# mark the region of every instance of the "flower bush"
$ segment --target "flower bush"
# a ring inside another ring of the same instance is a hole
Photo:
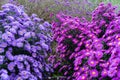
[[[102,3],[93,11],[91,21],[87,21],[86,19],[80,19],[76,17],[73,18],[73,17],[62,14],[58,14],[57,16],[58,20],[54,22],[53,23],[53,39],[56,41],[57,45],[56,52],[57,52],[59,56],[55,55],[57,54],[51,56],[49,59],[54,64],[54,68],[60,72],[61,72],[62,75],[66,77],[67,80],[71,79],[80,80],[119,80],[120,78],[119,72],[120,70],[119,66],[120,64],[119,50],[120,42],[119,25],[120,27],[120,14],[115,12],[116,7],[113,6],[109,3],[106,5]],[[56,59],[58,57],[61,59]]]
[[[14,5],[12,4],[6,4],[2,6],[2,10],[0,12],[0,79],[3,80],[40,80],[47,79],[47,78],[53,70],[51,67],[53,66],[45,61],[46,56],[47,58],[48,53],[50,53],[51,49],[50,47],[52,39],[50,34],[51,32],[51,24],[50,24],[42,19],[38,18],[36,14],[31,14],[33,15],[29,17],[24,11],[23,7]]]

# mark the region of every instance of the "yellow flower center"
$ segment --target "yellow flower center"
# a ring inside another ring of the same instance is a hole
[[[93,75],[97,73],[93,71],[92,73]]]
[[[94,64],[93,60],[92,62],[91,60],[91,64]]]
[[[85,79],[85,76],[82,76],[82,79]]]
[[[85,69],[86,68],[82,68],[83,72]]]

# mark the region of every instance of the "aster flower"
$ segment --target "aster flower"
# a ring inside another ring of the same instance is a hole
[[[30,72],[24,70],[20,72],[21,77],[24,79],[28,79],[30,74]]]
[[[93,77],[98,77],[98,71],[95,69],[91,70],[90,71],[90,76]]]
[[[0,64],[3,64],[4,58],[4,56],[0,55]]]
[[[0,53],[3,53],[4,52],[4,48],[0,48]]]
[[[90,60],[89,59],[88,64],[90,67],[95,67],[97,64],[98,63],[94,60]]]
[[[7,68],[8,68],[9,71],[13,71],[14,70],[15,64],[16,63],[12,62],[10,63],[9,63]]]
[[[107,72],[109,72],[105,69],[101,72],[101,76],[104,76],[102,77],[107,76]]]
[[[24,35],[25,38],[27,39],[31,37],[31,32],[26,32]]]
[[[87,75],[85,74],[81,74],[83,75],[80,75],[80,77],[77,77],[79,78],[75,80],[86,80],[87,79]]]
[[[9,78],[8,74],[4,73],[3,73],[0,75],[1,79],[5,80],[9,80]]]
[[[20,62],[16,62],[17,68],[20,70],[24,69],[24,64]]]

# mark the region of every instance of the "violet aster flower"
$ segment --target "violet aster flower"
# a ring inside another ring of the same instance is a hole
[[[1,44],[0,42],[0,47],[4,48],[7,47],[7,43],[3,42]]]
[[[20,72],[21,77],[24,79],[28,79],[30,74],[30,72],[24,70]]]
[[[86,80],[87,79],[87,75],[85,74],[83,74],[79,76],[77,80]]]
[[[102,77],[107,76],[108,71],[105,69],[101,72],[101,76],[104,76]]]
[[[95,69],[91,70],[90,71],[90,76],[93,77],[98,77],[98,71]]]
[[[23,61],[24,60],[24,56],[23,58],[24,55],[16,55],[15,57],[14,55],[14,59],[17,61]]]
[[[13,71],[15,66],[15,64],[16,63],[13,62],[9,63],[7,67],[9,71]]]
[[[3,64],[4,58],[4,56],[0,55],[0,64]]]
[[[15,34],[17,33],[15,29],[14,28],[10,28],[10,32],[11,32]]]
[[[31,32],[26,32],[24,35],[25,38],[27,39],[31,37]]]
[[[3,53],[4,52],[4,48],[0,48],[0,53]]]
[[[19,35],[24,35],[26,32],[26,30],[24,29],[20,30],[18,32]]]
[[[99,59],[103,57],[103,52],[99,51],[96,51],[95,55],[97,59],[98,57]]]
[[[23,47],[23,43],[21,42],[17,42],[16,45],[18,47]]]
[[[0,75],[1,79],[5,80],[9,80],[9,78],[8,74],[4,73],[3,73]]]
[[[10,60],[14,60],[14,56],[12,55],[10,51],[6,51],[6,57]]]
[[[22,80],[24,79],[20,76],[16,76],[15,79],[18,80]]]
[[[118,70],[117,75],[120,79],[120,70]]]
[[[19,62],[16,62],[17,67],[20,71],[21,70],[24,68],[24,64]]]
[[[97,64],[98,63],[94,60],[90,60],[89,59],[88,64],[90,67],[95,67]]]

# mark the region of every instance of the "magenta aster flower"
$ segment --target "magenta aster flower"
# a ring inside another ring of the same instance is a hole
[[[107,76],[108,72],[108,70],[107,69],[103,69],[102,73],[101,71],[101,76]]]
[[[95,54],[96,58],[99,59],[103,57],[103,52],[100,51],[96,51]]]
[[[79,76],[76,80],[86,80],[87,79],[87,75],[85,74],[83,74]]]
[[[97,65],[97,61],[93,60],[88,60],[88,65],[91,67],[95,67]]]
[[[92,69],[91,71],[90,69],[90,76],[93,77],[98,77],[98,71],[96,69]]]

